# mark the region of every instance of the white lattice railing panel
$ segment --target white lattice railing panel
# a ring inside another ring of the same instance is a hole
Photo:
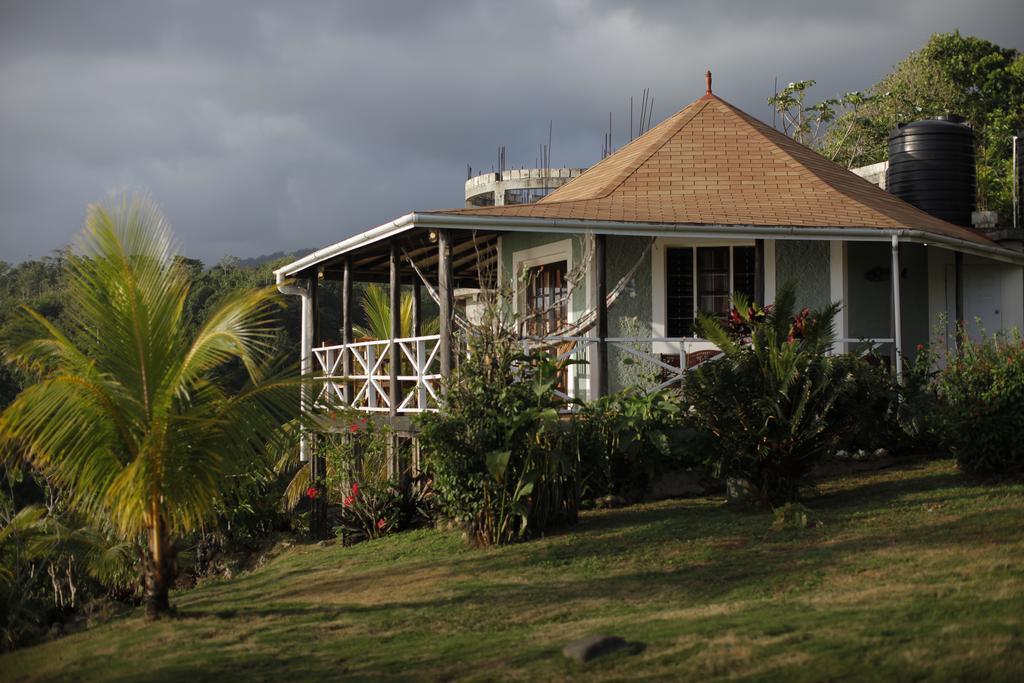
[[[397,413],[413,413],[438,409],[438,381],[441,377],[438,354],[440,342],[439,334],[393,340],[379,340],[313,348],[318,374],[325,381],[316,402],[323,407],[345,406],[368,412],[390,412],[391,352],[393,342],[399,348],[399,365],[397,376],[402,398],[397,408]],[[352,370],[346,375],[344,371],[346,354]],[[352,397],[346,401],[346,394]]]

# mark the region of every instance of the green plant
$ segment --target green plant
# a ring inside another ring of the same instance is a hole
[[[276,295],[273,289],[251,290],[228,296],[193,336],[187,332],[184,308],[190,285],[186,267],[175,255],[175,244],[166,220],[150,200],[125,197],[89,207],[85,227],[76,252],[67,258],[70,330],[63,332],[35,311],[25,308],[6,348],[6,359],[34,375],[36,382],[21,392],[0,416],[0,441],[8,458],[21,456],[69,495],[69,506],[126,541],[145,537],[142,567],[148,616],[154,618],[169,609],[168,592],[174,578],[177,540],[212,521],[235,475],[245,471],[281,435],[280,425],[299,411],[296,381],[270,372]],[[246,370],[247,384],[237,391],[226,388],[218,372],[235,362]]]
[[[399,531],[429,525],[434,519],[433,496],[430,479],[426,475],[403,472],[392,474],[389,467],[390,451],[396,441],[390,429],[353,410],[334,413],[333,418],[346,426],[342,433],[326,436],[321,440],[327,471],[324,492],[330,502],[338,504],[335,532],[347,545]],[[306,491],[319,496],[320,488],[310,487]]]
[[[369,284],[362,290],[361,309],[366,322],[365,326],[359,325],[353,329],[357,338],[366,337],[372,339],[390,339],[391,306],[389,293],[386,288],[377,284]],[[400,306],[400,337],[412,337],[413,309],[413,293],[408,291],[402,294]],[[422,334],[436,334],[439,328],[439,320],[433,316],[422,323]]]
[[[937,382],[941,405],[939,425],[944,442],[952,451],[962,469],[969,472],[990,475],[1018,475],[1024,472],[1024,441],[1020,438],[1024,430],[1024,342],[1017,331],[1009,335],[985,336],[977,341],[964,341],[960,351],[947,354],[945,366],[939,374]]]
[[[736,296],[734,312],[750,330],[749,344],[738,343],[718,319],[701,314],[697,324],[703,336],[717,345],[724,352],[724,358],[702,364],[686,375],[685,395],[691,403],[693,424],[710,436],[704,461],[713,476],[744,480],[754,496],[769,507],[797,500],[800,488],[815,463],[835,445],[834,408],[842,387],[826,354],[832,339],[832,324],[839,304],[832,304],[819,311],[795,310],[795,292],[792,282],[779,287],[774,307],[760,315],[744,296]]]
[[[578,501],[574,450],[557,414],[562,405],[554,393],[562,379],[569,362],[556,360],[544,350],[523,354],[516,334],[500,320],[501,311],[494,307],[485,313],[483,323],[467,332],[468,356],[446,386],[440,412],[419,416],[421,445],[426,450],[439,506],[446,515],[465,527],[473,541],[482,544],[503,543],[545,532],[552,524],[576,520]]]
[[[678,392],[669,388],[648,393],[635,386],[587,403],[573,418],[578,451],[581,487],[584,496],[590,498],[611,494],[634,500],[642,498],[657,477],[683,464],[692,453],[696,432],[688,426],[683,402]]]

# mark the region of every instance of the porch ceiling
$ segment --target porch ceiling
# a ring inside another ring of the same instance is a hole
[[[413,225],[388,239],[384,239],[315,261],[303,269],[292,272],[295,277],[310,277],[313,271],[322,269],[324,279],[341,280],[345,258],[351,258],[352,277],[355,281],[372,282],[388,282],[390,274],[390,252],[392,240],[397,240],[402,254],[399,267],[404,280],[415,276],[415,270],[411,267],[410,260],[427,279],[436,279],[438,258],[436,232],[432,229]],[[497,231],[456,230],[451,233],[451,247],[453,278],[458,286],[481,286],[481,281],[491,279],[497,259]]]

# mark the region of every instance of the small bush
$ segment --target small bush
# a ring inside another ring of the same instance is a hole
[[[945,368],[939,374],[937,384],[942,403],[939,424],[943,440],[957,458],[960,467],[967,472],[989,475],[1019,475],[1024,472],[1024,397],[1024,346],[1019,333],[1003,336],[988,336],[977,342],[966,342],[959,354],[951,353],[947,355]]]
[[[658,477],[682,465],[694,441],[696,432],[687,425],[684,404],[678,392],[668,389],[649,393],[635,387],[589,402],[574,417],[579,461],[582,496],[589,498],[613,495],[636,501],[649,492],[652,484]]]
[[[523,355],[514,332],[503,332],[504,326],[486,324],[468,332],[468,355],[445,388],[440,412],[419,416],[420,438],[432,476],[439,505],[445,514],[464,528],[475,542],[484,545],[503,543],[539,534],[558,523],[575,521],[578,505],[574,450],[567,430],[562,427],[557,410],[561,407],[553,392],[563,379],[566,365],[541,352]]]
[[[326,440],[324,451],[328,474],[323,486],[310,485],[308,494],[315,497],[325,491],[334,514],[335,534],[348,544],[380,537],[391,533],[432,524],[434,515],[431,480],[423,475],[391,476],[388,466],[388,452],[392,434],[389,429],[354,411],[349,415],[340,415],[340,422],[350,425],[343,433]]]
[[[836,445],[835,408],[843,387],[826,354],[832,339],[832,323],[839,306],[835,303],[820,311],[794,311],[794,287],[790,283],[779,288],[775,306],[761,310],[738,295],[731,318],[732,334],[719,321],[704,314],[698,321],[702,334],[724,351],[725,357],[702,364],[686,375],[685,396],[693,404],[692,415],[696,425],[710,437],[703,461],[714,477],[744,479],[752,493],[768,508],[795,500],[813,466]]]

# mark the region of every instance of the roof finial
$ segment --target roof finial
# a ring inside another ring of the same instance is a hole
[[[710,70],[707,70],[705,74],[706,82],[706,96],[710,96],[713,94],[712,89],[712,74]]]

